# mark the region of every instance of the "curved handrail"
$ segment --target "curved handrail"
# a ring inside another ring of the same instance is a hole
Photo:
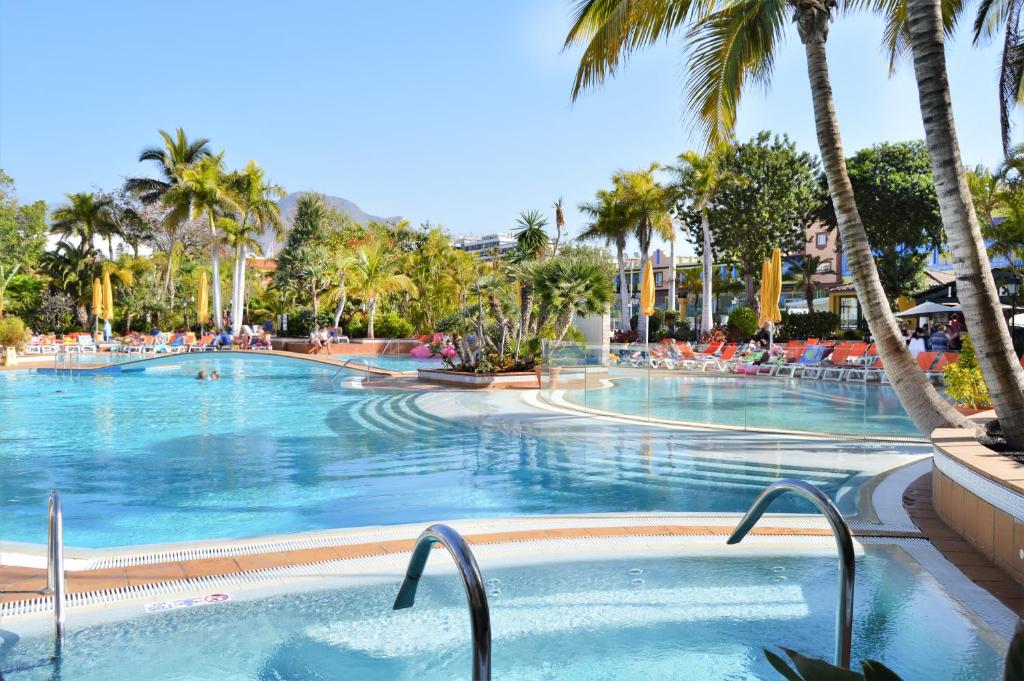
[[[395,611],[413,606],[419,581],[434,544],[439,543],[447,549],[454,559],[466,591],[472,627],[473,648],[472,681],[489,681],[491,677],[491,631],[488,602],[482,576],[478,565],[465,539],[455,529],[443,524],[435,524],[426,528],[418,538],[404,579],[393,605]]]
[[[55,656],[59,659],[61,654],[64,640],[65,606],[65,582],[62,503],[59,492],[55,489],[51,491],[48,509],[48,558],[47,591],[52,593],[54,601],[54,612]]]
[[[738,543],[745,537],[776,498],[788,492],[794,492],[811,501],[826,518],[831,526],[839,554],[840,580],[839,600],[837,610],[837,631],[835,653],[835,664],[844,669],[850,668],[852,641],[855,576],[855,555],[849,527],[832,501],[820,489],[804,481],[784,478],[766,487],[757,498],[727,541],[729,545]]]

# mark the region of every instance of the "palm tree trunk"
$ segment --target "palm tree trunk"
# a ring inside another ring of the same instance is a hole
[[[240,323],[244,323],[245,319],[245,313],[247,308],[246,299],[246,295],[247,259],[245,251],[243,246],[240,256],[241,257],[240,266],[239,289],[238,295],[239,297],[239,317]]]
[[[676,263],[675,254],[675,237],[673,232],[673,237],[670,241],[670,260],[669,275],[670,279],[669,286],[669,292],[668,311],[676,311],[677,307]]]
[[[334,328],[340,327],[340,320],[344,310],[347,300],[347,289],[345,283],[345,275],[341,274],[339,277],[339,302],[334,312],[333,321]]]
[[[211,234],[211,260],[213,297],[215,320],[215,328],[219,333],[223,328],[223,309],[221,293],[220,264],[219,246],[216,233],[214,214],[212,210],[209,213],[209,223]]]
[[[231,316],[231,323],[232,335],[238,335],[241,330],[240,299],[239,292],[241,277],[241,265],[242,261],[241,248],[236,247],[234,256],[232,283]]]
[[[624,241],[619,241],[616,245],[618,270],[619,274],[619,285],[620,307],[621,327],[623,331],[627,332],[631,331],[630,314],[630,296],[629,285],[626,278],[625,263],[625,245]]]
[[[712,253],[713,243],[709,220],[706,209],[702,209],[701,218],[703,241],[702,247],[703,251],[703,295],[701,324],[700,328],[703,333],[710,333],[713,327],[713,258]]]
[[[801,37],[804,41],[814,110],[818,142],[843,244],[854,281],[856,291],[892,385],[904,408],[921,431],[928,434],[937,427],[964,426],[969,422],[940,396],[913,359],[900,332],[883,290],[863,224],[860,218],[846,166],[839,127],[834,106],[825,49],[825,37],[822,33],[806,36],[801,29]]]
[[[808,305],[808,313],[814,314],[814,294],[815,292],[812,280],[808,280],[807,284],[805,286],[805,295],[806,301]]]
[[[641,226],[640,235],[641,256],[640,263],[640,280],[642,288],[643,275],[646,269],[646,265],[649,259],[650,229],[645,223]],[[637,336],[638,340],[647,339],[648,324],[649,318],[642,313],[642,310],[638,309]]]
[[[536,321],[532,319],[534,300],[534,292],[532,286],[528,285],[523,285],[520,292],[521,297],[520,326],[524,334],[531,332],[531,322]]]
[[[939,3],[934,0],[908,0],[907,9],[920,105],[942,220],[956,268],[958,296],[984,378],[998,419],[1008,443],[1024,446],[1024,371],[1014,354],[1012,342],[1003,315],[989,260],[962,166],[954,121],[945,60],[943,27]]]
[[[574,318],[575,309],[573,305],[568,305],[560,310],[556,318],[556,341],[561,342],[566,334]]]
[[[367,338],[371,340],[375,338],[374,333],[374,325],[376,302],[376,297],[370,297],[368,303],[368,315]]]

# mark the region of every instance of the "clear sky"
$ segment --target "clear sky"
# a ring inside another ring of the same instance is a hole
[[[612,82],[572,106],[568,94],[578,55],[560,51],[571,13],[569,0],[350,2],[51,2],[0,1],[0,167],[15,178],[20,198],[58,203],[66,192],[112,187],[145,169],[135,161],[141,148],[158,142],[157,129],[183,126],[190,136],[207,136],[233,167],[255,158],[288,191],[314,190],[351,199],[369,213],[440,223],[454,233],[484,233],[510,229],[518,212],[536,207],[547,212],[560,195],[572,206],[591,197],[617,169],[668,161],[699,143],[686,127],[681,88],[684,55],[677,39],[639,56]],[[880,141],[923,137],[916,90],[909,64],[890,80],[879,46],[880,25],[871,18],[849,15],[834,23],[828,44],[838,112],[848,153]],[[975,49],[962,30],[949,53],[954,102],[965,164],[999,162],[996,46]],[[749,92],[738,123],[741,139],[765,128],[788,133],[804,149],[817,153],[802,45],[792,29],[769,94]],[[569,215],[570,232],[580,226],[575,209]]]

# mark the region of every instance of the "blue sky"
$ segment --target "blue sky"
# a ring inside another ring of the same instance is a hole
[[[444,224],[453,233],[482,233],[509,229],[520,210],[545,209],[561,195],[573,206],[592,197],[617,169],[668,161],[699,143],[686,127],[682,96],[683,54],[676,40],[636,57],[616,79],[572,106],[568,95],[577,55],[560,51],[571,13],[568,0],[401,2],[209,2],[141,3],[28,2],[0,0],[0,167],[15,178],[20,197],[58,203],[66,192],[112,187],[144,169],[136,160],[139,150],[158,141],[156,130],[183,126],[191,136],[208,136],[233,167],[255,158],[287,190],[314,190],[351,199],[368,212]],[[872,18],[853,16],[835,22],[828,44],[837,107],[848,153],[883,140],[904,140],[923,136],[910,65],[890,80],[879,47],[880,25]],[[964,31],[951,47],[948,61],[964,162],[995,164],[1000,158],[996,96],[997,46],[972,49]],[[769,93],[749,92],[738,123],[741,139],[765,128],[788,133],[802,148],[817,152],[802,46],[792,31]],[[580,225],[574,210],[569,215],[570,232]]]

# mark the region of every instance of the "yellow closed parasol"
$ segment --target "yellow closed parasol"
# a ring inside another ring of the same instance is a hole
[[[113,319],[114,313],[113,292],[109,272],[105,272],[103,278],[103,318],[109,321]]]
[[[653,271],[653,267],[649,259],[643,271],[641,284],[640,297],[640,311],[644,316],[648,318],[654,314],[655,308],[655,291]],[[649,322],[645,327],[645,342],[649,341]]]
[[[198,321],[201,325],[209,323],[209,288],[207,276],[205,272],[200,272],[197,312],[197,317]]]
[[[97,320],[103,317],[103,290],[101,281],[98,277],[94,279],[92,294],[92,311]]]

